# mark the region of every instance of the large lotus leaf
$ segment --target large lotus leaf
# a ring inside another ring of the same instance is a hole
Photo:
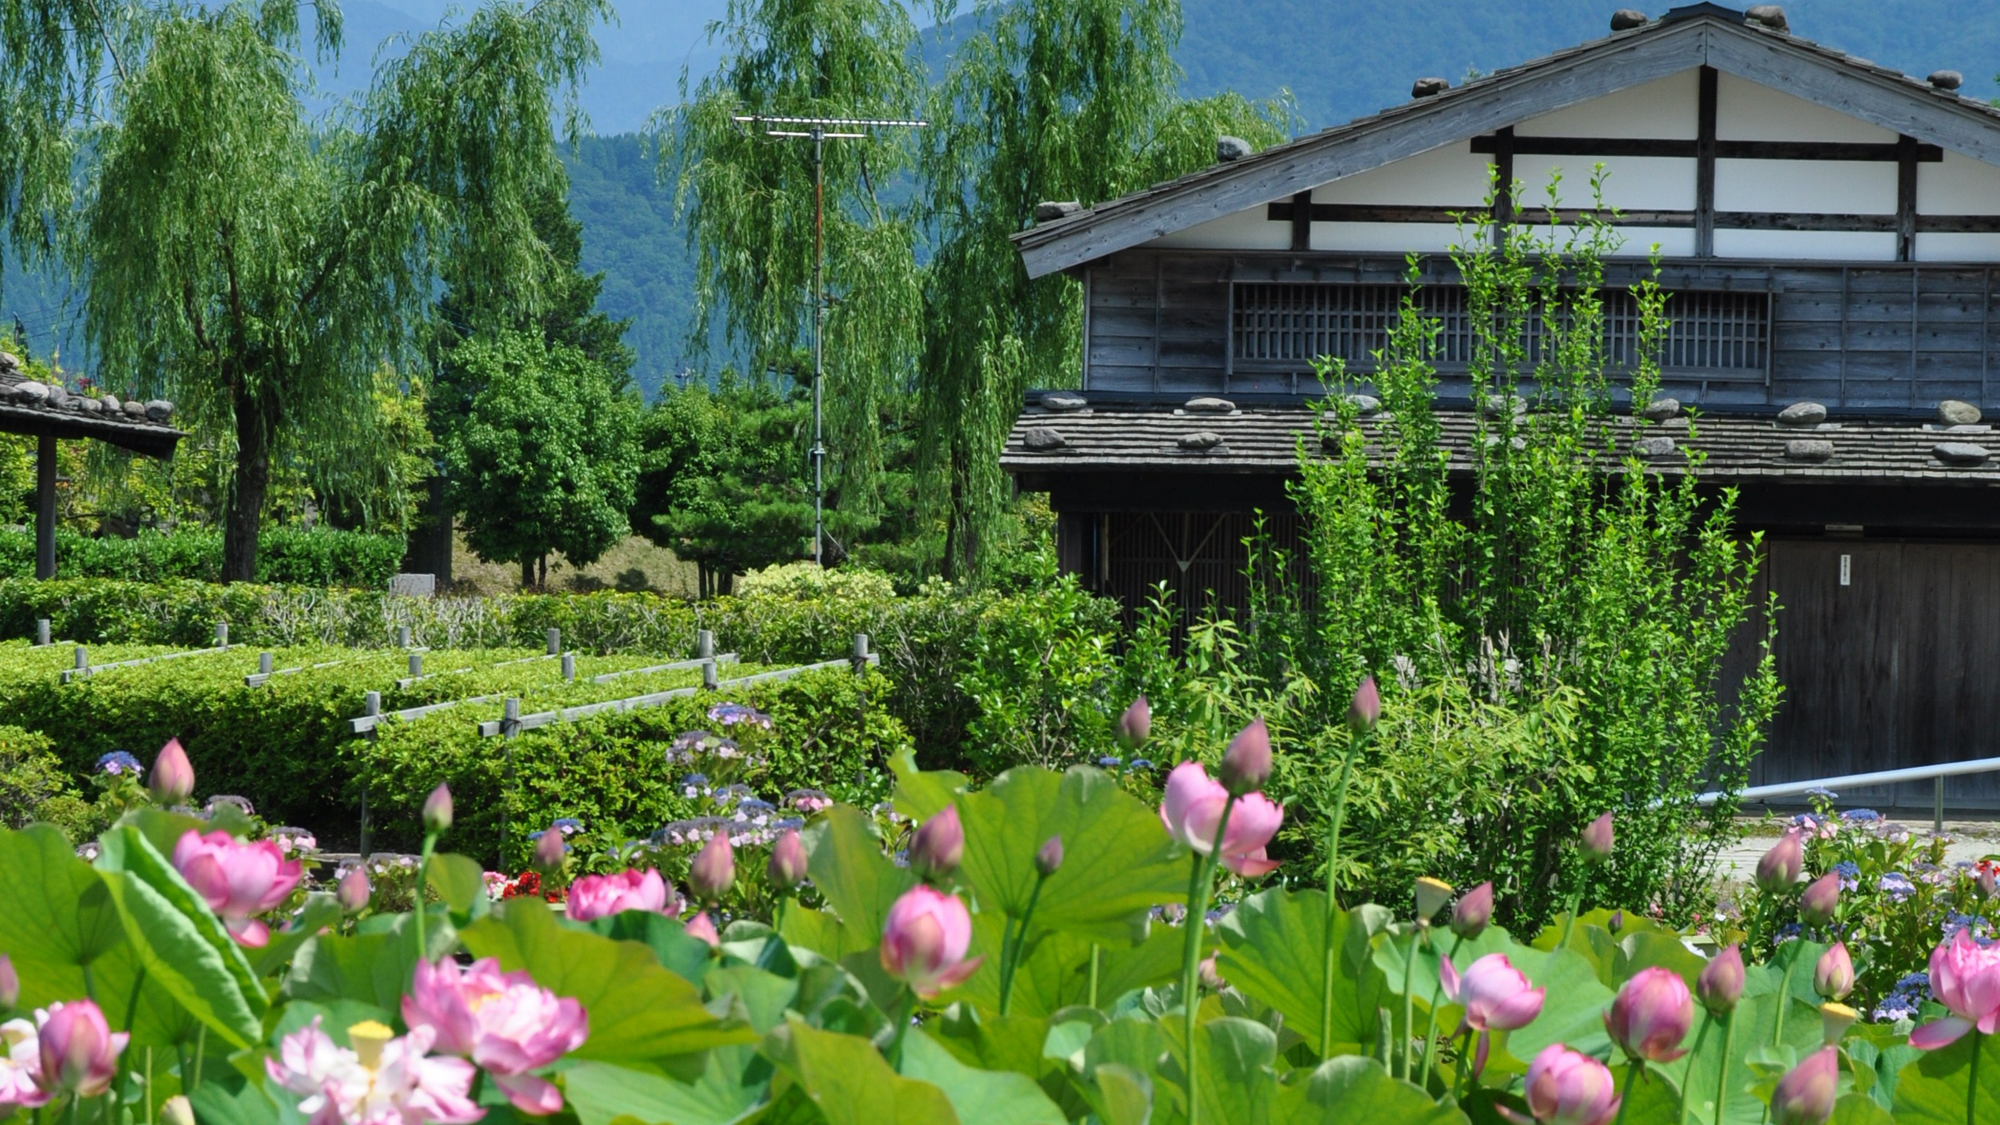
[[[324,929],[337,923],[342,916],[342,909],[332,894],[314,893],[308,895],[297,917],[288,922],[284,929],[274,932],[266,946],[254,952],[254,968],[260,978],[283,973],[300,946]]]
[[[816,1029],[794,1017],[764,1039],[764,1054],[783,1067],[818,1108],[827,1125],[959,1125],[954,1106],[942,1089],[927,1082],[897,1075],[870,1039]]]
[[[1465,1113],[1453,1106],[1442,1105],[1414,1085],[1391,1076],[1377,1060],[1364,1056],[1350,1055],[1327,1060],[1300,1081],[1294,1081],[1280,1091],[1280,1119],[1292,1125],[1389,1125],[1451,1125],[1468,1121]]]
[[[809,941],[798,942],[836,960],[849,954],[879,946],[887,913],[897,898],[915,884],[916,878],[908,869],[896,866],[882,851],[882,842],[872,822],[851,807],[837,804],[818,817],[802,834],[810,877],[842,925],[839,948],[829,949]],[[786,921],[786,937],[791,941],[796,930],[789,916]],[[804,915],[804,911],[792,910],[787,915]]]
[[[919,821],[926,819],[952,804],[956,795],[968,787],[969,781],[965,774],[954,771],[921,771],[916,766],[913,748],[906,746],[889,760],[897,781],[893,798],[896,811]]]
[[[1277,1054],[1277,1033],[1263,1023],[1237,1017],[1216,1017],[1200,1023],[1195,1031],[1198,1045],[1196,1094],[1200,1120],[1238,1125],[1259,1125],[1283,1120],[1278,1115],[1278,1084],[1274,1065]],[[1177,1017],[1162,1022],[1170,1057],[1166,1079],[1178,1109],[1184,1112],[1186,1062],[1184,1021]]]
[[[427,872],[428,885],[454,914],[478,918],[489,910],[490,902],[482,867],[477,861],[462,855],[442,853],[432,856]]]
[[[373,930],[348,936],[326,934],[310,938],[297,950],[281,989],[287,999],[323,1001],[346,1000],[359,1002],[389,1013],[399,1012],[401,996],[411,988],[416,960],[412,915],[395,915]]]
[[[1325,1012],[1327,901],[1322,890],[1290,891],[1271,889],[1247,898],[1215,926],[1222,945],[1216,968],[1232,987],[1282,1013],[1287,1027],[1317,1049],[1327,1044]],[[1361,1052],[1376,1039],[1382,977],[1371,962],[1368,927],[1354,914],[1336,910],[1333,917],[1334,971],[1331,1053]],[[1434,959],[1428,967],[1412,967],[1415,978],[1437,979]]]
[[[692,982],[699,982],[714,963],[715,951],[702,938],[687,934],[684,922],[649,911],[630,910],[583,924],[562,919],[562,924],[582,929],[616,940],[636,941],[648,946],[663,966]],[[795,909],[792,913],[816,913]]]
[[[1126,1067],[1139,1074],[1150,1076],[1155,1072],[1157,1061],[1167,1048],[1167,1038],[1163,1023],[1158,1020],[1135,1018],[1120,1018],[1113,1021],[1095,1033],[1084,1049],[1086,1074],[1094,1073],[1102,1065],[1116,1065]]]
[[[1050,1028],[1044,1018],[1019,1015],[1000,1016],[962,1003],[951,1006],[936,1023],[927,1026],[940,1046],[968,1065],[992,1071],[1008,1071],[1038,1079],[1057,1064],[1044,1056]]]
[[[968,1066],[921,1031],[911,1029],[903,1041],[900,1074],[932,1084],[945,1092],[962,1125],[1067,1125],[1068,1118],[1031,1078],[1019,1073]]]
[[[1894,1119],[1900,1125],[1961,1125],[2000,1121],[2000,1035],[1983,1035],[1973,1031],[1947,1047],[1922,1054],[1899,1071],[1894,1100]]]
[[[690,1083],[649,1068],[628,1067],[604,1062],[583,1062],[563,1072],[563,1082],[568,1101],[582,1125],[608,1125],[621,1118],[656,1125],[732,1125],[757,1113],[768,1097],[773,1066],[749,1045],[714,1049],[707,1054],[700,1076]]]
[[[9,955],[21,980],[20,1008],[31,1009],[94,994],[114,1028],[131,1031],[133,1048],[164,1047],[192,1041],[197,1023],[165,985],[141,971],[139,954],[127,940],[124,923],[100,874],[78,857],[60,829],[39,824],[19,832],[0,830],[0,901],[7,903],[0,915],[0,952]]]
[[[1062,1008],[1085,1001],[1091,941],[1075,934],[1047,934],[1027,943],[1014,975],[1009,1013],[1043,1018]],[[1009,920],[995,912],[983,911],[973,916],[973,941],[969,954],[984,957],[981,967],[953,994],[992,1012],[1000,1011],[1001,954]]]
[[[1104,1064],[1096,1069],[1090,1100],[1100,1120],[1106,1125],[1147,1125],[1152,1111],[1152,1082],[1145,1074],[1117,1064]]]
[[[192,1014],[236,1048],[247,1048],[261,1039],[262,1020],[269,1003],[250,961],[208,905],[136,827],[127,824],[104,833],[97,868],[123,922],[129,944],[149,979],[156,981]]]
[[[703,979],[710,997],[731,997],[740,1000],[745,1015],[753,1029],[760,1035],[767,1033],[782,1022],[785,1012],[799,994],[799,982],[795,979],[788,979],[749,965],[712,968]]]
[[[710,1048],[757,1041],[757,1034],[747,1026],[718,1019],[703,1007],[700,995],[692,983],[662,967],[649,948],[636,942],[617,941],[557,925],[549,910],[536,900],[515,900],[506,907],[464,929],[460,938],[475,957],[496,957],[504,970],[527,970],[538,983],[560,995],[576,998],[588,1014],[591,1035],[575,1053],[576,1057],[622,1063],[646,1063]]]
[[[1080,766],[1061,774],[1037,767],[1019,767],[1004,773],[983,791],[963,794],[957,799],[967,839],[961,877],[973,887],[981,908],[1023,919],[1031,897],[1036,897],[1029,935],[1057,931],[1080,934],[1105,943],[1129,945],[1143,938],[1151,907],[1185,900],[1190,871],[1188,856],[1167,835],[1155,811],[1119,787],[1110,774]],[[1035,853],[1053,836],[1061,836],[1065,853],[1064,865],[1036,892]]]
[[[1178,927],[1155,925],[1142,943],[1129,946],[1100,946],[1098,960],[1097,1007],[1107,1008],[1127,993],[1139,989],[1162,986],[1177,981],[1182,968],[1185,946],[1185,931]],[[1086,1004],[1088,995],[1088,963],[1084,968]],[[1211,945],[1216,936],[1211,932]]]
[[[1849,1093],[1840,1097],[1836,1103],[1834,1112],[1828,1125],[1895,1125],[1897,1120],[1888,1110],[1884,1109],[1866,1094]]]
[[[239,1079],[234,1081],[206,1081],[197,1086],[189,1098],[198,1120],[208,1125],[279,1125],[280,1109],[257,1083]]]

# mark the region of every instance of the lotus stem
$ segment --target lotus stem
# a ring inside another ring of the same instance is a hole
[[[1423,1063],[1417,1085],[1426,1089],[1437,1049],[1435,1030],[1437,1014],[1442,994],[1443,981],[1441,976],[1434,984],[1429,1010]],[[1454,934],[1454,940],[1446,956],[1447,960],[1454,959],[1463,941],[1463,935]]]
[[[1028,931],[1028,927],[1042,889],[1048,878],[1045,874],[1039,874],[1017,929],[1010,916],[1008,923],[1009,936],[1003,936],[999,1010],[1003,1017],[1009,1013],[1011,997],[1011,988]]]
[[[1728,1082],[1730,1057],[1733,1050],[1734,1012],[1723,1017],[1724,1031],[1723,1047],[1718,1077],[1714,1118],[1714,1125],[1722,1125],[1728,1094]]]
[[[1182,996],[1185,1012],[1187,1120],[1189,1125],[1198,1125],[1197,1086],[1197,1020],[1199,1005],[1199,968],[1204,924],[1212,888],[1214,866],[1221,850],[1236,797],[1232,795],[1226,802],[1218,822],[1213,846],[1207,855],[1194,855],[1194,872],[1190,883],[1182,982]]]
[[[1367,734],[1355,734],[1350,737],[1349,748],[1343,759],[1328,836],[1326,876],[1326,910],[1323,937],[1323,980],[1321,1058],[1325,1060],[1333,1057],[1332,1035],[1334,998],[1338,951],[1334,938],[1335,925],[1339,910],[1337,895],[1337,855],[1354,760],[1366,744]]]

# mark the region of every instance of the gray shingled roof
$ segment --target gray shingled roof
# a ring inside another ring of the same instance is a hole
[[[2000,433],[1987,423],[1953,426],[1913,421],[1833,419],[1816,425],[1785,426],[1770,418],[1695,414],[1650,424],[1619,417],[1620,443],[1671,438],[1671,451],[1641,458],[1649,467],[1672,475],[1685,469],[1689,447],[1707,455],[1702,477],[1718,482],[1758,479],[1924,481],[1987,485],[2000,484]],[[1284,473],[1295,472],[1298,443],[1318,454],[1313,410],[1304,406],[1245,406],[1226,413],[1195,413],[1170,405],[1093,405],[1057,412],[1033,403],[1017,418],[1002,453],[1001,466],[1010,473],[1086,474],[1103,472]],[[1454,470],[1468,471],[1479,420],[1468,410],[1439,409],[1438,416]],[[1381,416],[1363,419],[1372,454],[1380,454],[1385,421]]]
[[[150,456],[169,456],[183,433],[168,423],[174,414],[174,404],[161,400],[123,402],[112,395],[83,395],[26,378],[16,357],[0,350],[0,432],[51,436],[59,438],[100,440]]]

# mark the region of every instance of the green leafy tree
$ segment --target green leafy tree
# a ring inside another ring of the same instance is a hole
[[[639,461],[636,400],[580,349],[564,344],[551,345],[529,333],[509,332],[468,341],[456,349],[457,359],[482,387],[444,446],[453,502],[464,514],[469,544],[483,559],[520,562],[524,586],[546,580],[547,554],[560,551],[574,566],[593,562],[630,532],[626,514],[632,505]]]
[[[745,349],[752,370],[772,370],[802,381],[810,370],[815,250],[824,245],[826,308],[824,345],[827,482],[840,514],[828,520],[859,530],[882,514],[884,457],[881,418],[911,386],[922,341],[918,228],[909,203],[892,203],[891,190],[915,171],[916,139],[909,130],[890,129],[824,143],[824,228],[817,227],[811,140],[767,137],[765,127],[732,120],[742,115],[899,119],[911,118],[925,99],[925,77],[914,23],[897,0],[733,0],[716,28],[725,57],[719,70],[695,85],[682,75],[682,106],[658,114],[651,127],[660,146],[662,175],[673,184],[696,260],[694,345],[701,349],[719,320],[724,338]]]
[[[1081,286],[1066,276],[1028,281],[1010,241],[1042,200],[1077,200],[1087,206],[1212,163],[1218,134],[1236,134],[1260,147],[1283,139],[1291,118],[1288,102],[1255,105],[1232,93],[1190,102],[1176,93],[1182,74],[1173,59],[1181,29],[1180,0],[977,0],[967,25],[977,30],[952,50],[950,69],[932,93],[933,130],[920,164],[929,224],[938,243],[926,280],[926,346],[920,369],[921,441],[927,485],[947,524],[943,563],[947,573],[978,574],[1003,543],[1002,526],[1009,490],[997,463],[999,451],[1027,388],[1075,385],[1081,325]]]
[[[533,231],[533,202],[561,180],[553,139],[558,115],[575,125],[575,83],[597,54],[590,28],[610,13],[605,0],[504,1],[479,8],[460,25],[418,36],[401,57],[384,65],[365,99],[313,122],[301,102],[308,85],[298,4],[291,0],[191,8],[163,1],[112,6],[69,0],[0,0],[0,203],[15,249],[28,257],[58,253],[88,282],[89,336],[105,369],[149,373],[186,409],[186,417],[221,442],[226,459],[224,579],[249,580],[255,571],[259,524],[276,461],[289,451],[356,462],[395,448],[373,439],[375,371],[415,364],[438,281],[447,275],[478,286],[506,279],[539,308],[550,252]],[[316,3],[313,48],[327,58],[341,45],[338,7]]]
[[[644,466],[635,523],[641,533],[698,567],[701,594],[729,593],[734,575],[799,558],[812,530],[811,492],[804,462],[810,427],[809,405],[797,392],[786,396],[769,384],[742,380],[727,371],[715,390],[700,385],[666,394],[648,412],[643,425]]]

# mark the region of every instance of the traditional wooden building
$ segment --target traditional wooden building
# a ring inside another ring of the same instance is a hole
[[[1742,525],[1768,533],[1766,581],[1783,601],[1779,661],[1788,696],[1757,779],[1771,781],[2000,754],[2000,438],[1980,415],[2000,408],[2000,111],[1959,93],[1956,72],[1915,79],[1796,36],[1774,5],[1738,11],[1703,2],[1652,17],[1621,10],[1608,37],[1455,87],[1423,79],[1405,104],[1255,154],[1225,140],[1214,167],[1087,209],[1047,206],[1016,242],[1031,276],[1065,271],[1083,281],[1086,309],[1080,390],[1030,395],[1002,459],[1022,489],[1047,491],[1059,515],[1062,561],[1102,591],[1131,600],[1162,579],[1191,599],[1240,596],[1241,541],[1260,509],[1285,533],[1297,438],[1311,430],[1312,357],[1337,356],[1364,379],[1395,312],[1407,252],[1424,253],[1424,300],[1446,317],[1441,416],[1459,449],[1471,433],[1467,384],[1450,376],[1454,279],[1446,249],[1464,237],[1455,215],[1484,208],[1492,175],[1538,192],[1560,173],[1564,208],[1588,207],[1592,166],[1605,165],[1604,201],[1622,211],[1623,257],[1612,262],[1609,289],[1636,280],[1657,243],[1673,300],[1663,393],[1699,413],[1707,480],[1740,486]],[[1958,803],[2000,805],[2000,776],[1954,782]],[[1670,441],[1651,461],[1665,473],[1686,462]],[[1663,430],[1687,443],[1685,415]],[[1526,221],[1501,202],[1496,222]],[[1901,795],[1927,805],[1927,783]]]

